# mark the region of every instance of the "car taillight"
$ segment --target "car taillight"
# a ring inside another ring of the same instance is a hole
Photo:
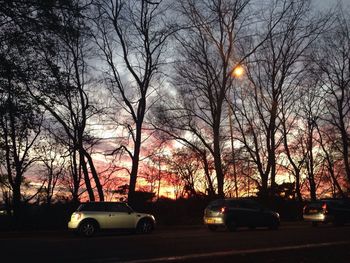
[[[322,207],[324,213],[328,213],[327,206],[327,205],[328,204],[324,203],[323,202]]]
[[[221,207],[220,211],[223,215],[224,214],[228,212],[228,207]]]

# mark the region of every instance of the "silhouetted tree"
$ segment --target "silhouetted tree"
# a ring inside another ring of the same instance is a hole
[[[235,46],[244,22],[244,18],[249,1],[200,1],[179,1],[180,11],[183,18],[182,23],[189,27],[177,35],[179,47],[177,56],[180,58],[175,65],[174,86],[178,103],[172,105],[168,100],[164,102],[164,107],[174,120],[170,123],[164,123],[165,127],[178,130],[177,137],[182,133],[182,137],[188,141],[188,145],[195,145],[198,150],[197,152],[202,154],[202,160],[204,164],[208,164],[208,160],[213,159],[216,175],[218,195],[224,197],[224,175],[222,155],[225,129],[222,125],[225,118],[225,101],[226,95],[231,86],[232,80],[231,75],[232,69],[239,60],[236,55]],[[207,177],[209,189],[212,193],[212,184]],[[194,136],[186,137],[187,132]]]
[[[29,168],[37,159],[29,154],[35,146],[36,141],[41,131],[41,127],[43,118],[43,114],[38,105],[29,97],[24,87],[35,80],[38,76],[36,69],[37,65],[35,61],[32,57],[33,54],[27,50],[28,45],[26,39],[15,24],[9,21],[9,18],[0,10],[0,22],[1,26],[0,35],[0,154],[2,162],[0,168],[4,180],[2,184],[10,188],[8,199],[11,199],[15,217],[19,217],[20,208],[22,197],[21,187],[24,180],[25,173]]]
[[[67,170],[67,157],[65,151],[64,145],[54,139],[47,136],[45,138],[44,136],[36,149],[36,154],[41,165],[41,168],[38,167],[38,173],[40,173],[40,177],[44,185],[41,193],[43,200],[47,205],[47,206],[51,206],[52,201],[54,196],[57,184],[62,182],[62,179]]]
[[[314,46],[312,57],[314,63],[313,72],[315,76],[320,82],[320,87],[323,92],[323,96],[327,112],[323,118],[327,120],[329,124],[333,126],[340,139],[339,143],[338,150],[343,156],[343,162],[344,172],[349,184],[350,182],[350,134],[349,130],[350,116],[350,70],[349,66],[350,54],[350,37],[349,14],[340,7],[335,15],[336,19],[331,29],[326,32]]]
[[[107,67],[105,81],[115,101],[115,113],[117,121],[127,132],[127,137],[132,140],[117,142],[121,144],[113,153],[126,152],[131,161],[130,179],[128,197],[128,201],[132,204],[137,181],[143,139],[143,127],[147,111],[152,104],[150,100],[151,94],[156,92],[161,81],[160,74],[164,62],[168,38],[176,28],[168,24],[167,13],[167,6],[165,1],[149,1],[143,0],[137,1],[119,0],[105,1],[96,1],[96,12],[98,16],[94,21],[97,29],[96,42],[102,52],[103,60]]]
[[[242,137],[241,141],[245,146],[256,166],[261,178],[261,188],[262,196],[268,196],[268,187],[273,195],[276,181],[278,152],[284,137],[279,132],[282,120],[289,121],[285,118],[290,115],[291,105],[297,101],[293,97],[298,89],[302,78],[303,70],[302,63],[305,56],[305,52],[319,36],[327,22],[327,16],[321,19],[313,14],[310,8],[310,1],[275,0],[271,3],[261,25],[266,31],[267,39],[255,53],[247,59],[246,65],[249,84],[244,85],[239,93],[235,94],[237,103],[234,110],[235,119]],[[281,118],[282,106],[285,117]]]
[[[91,148],[97,142],[88,132],[89,122],[98,111],[93,103],[92,96],[95,92],[89,85],[87,76],[89,69],[87,61],[91,46],[91,39],[84,15],[88,3],[73,0],[64,2],[55,1],[42,3],[38,6],[36,22],[40,31],[35,39],[35,49],[41,61],[45,75],[41,82],[34,88],[28,86],[28,90],[33,98],[49,112],[52,117],[50,121],[56,123],[55,128],[50,130],[54,136],[59,137],[58,129],[63,129],[65,136],[65,142],[71,153],[73,167],[72,174],[75,188],[73,199],[77,199],[77,193],[80,186],[80,168],[82,172],[90,201],[96,200],[93,188],[97,189],[99,200],[104,201],[103,189],[91,155]],[[89,180],[92,175],[93,185]]]

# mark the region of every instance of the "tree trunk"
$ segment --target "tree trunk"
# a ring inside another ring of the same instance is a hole
[[[218,195],[220,198],[224,198],[225,197],[224,188],[224,175],[222,167],[221,156],[220,144],[219,131],[214,129],[214,164],[216,173],[218,188]]]
[[[274,197],[275,193],[275,188],[276,182],[275,184],[276,172],[276,140],[275,136],[276,132],[276,127],[277,109],[278,103],[277,98],[274,98],[274,99],[272,103],[271,116],[269,128],[268,132],[269,134],[268,139],[269,139],[268,143],[269,147],[269,153],[268,151],[269,159],[269,165],[270,169],[271,189],[271,193]]]
[[[93,160],[90,154],[84,149],[84,156],[87,158],[91,172],[93,178],[98,192],[99,198],[100,201],[104,201],[104,197],[103,186],[102,186],[97,173],[96,169],[94,165]]]
[[[350,174],[349,149],[349,139],[345,125],[343,119],[341,119],[340,122],[341,133],[341,137],[343,152],[344,165],[345,171],[347,178],[347,179],[350,184]]]
[[[137,180],[138,173],[139,159],[140,152],[141,146],[142,125],[142,122],[138,122],[136,126],[136,135],[134,149],[134,153],[132,159],[132,169],[130,175],[128,198],[128,200],[129,204],[133,205],[135,202],[135,192]]]
[[[205,153],[202,154],[202,158],[204,165],[204,172],[208,185],[208,193],[209,197],[211,197],[215,196],[215,192],[212,181],[210,177],[209,166],[208,161]]]
[[[267,200],[268,198],[269,193],[268,188],[268,174],[261,174],[262,182],[261,186],[260,195],[263,200]]]
[[[21,195],[20,184],[16,183],[12,186],[13,188],[13,201],[12,199],[13,207],[13,214],[17,224],[20,219],[21,213]]]
[[[80,164],[83,171],[85,184],[86,185],[86,189],[88,193],[90,202],[91,201],[95,201],[95,198],[91,184],[87,167],[84,156],[82,151],[79,152],[80,160]]]
[[[316,186],[314,176],[314,165],[313,146],[313,125],[312,121],[309,121],[308,128],[308,143],[307,147],[308,157],[308,178],[310,186],[310,196],[311,200],[316,200],[317,197],[316,192]]]
[[[299,202],[302,202],[303,200],[300,187],[300,171],[297,170],[295,175],[295,189],[297,196],[297,198]]]

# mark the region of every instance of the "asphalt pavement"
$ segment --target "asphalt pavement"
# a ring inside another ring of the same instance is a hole
[[[101,233],[91,238],[85,238],[79,237],[67,231],[32,231],[0,232],[0,262],[89,262],[93,263],[116,262],[141,263],[164,262],[311,262],[350,262],[350,226],[336,227],[329,225],[322,225],[318,227],[313,227],[309,224],[304,222],[283,222],[279,230],[275,231],[259,228],[253,230],[246,228],[239,229],[235,232],[228,232],[225,228],[215,232],[208,231],[203,225],[187,226],[159,226],[154,233],[145,235],[123,232]]]

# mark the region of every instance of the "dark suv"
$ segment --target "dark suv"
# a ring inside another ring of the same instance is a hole
[[[344,199],[320,199],[322,200],[311,201],[304,206],[303,213],[303,217],[304,221],[312,222],[312,226],[316,226],[320,223],[332,223],[335,225],[342,225],[346,223],[350,223],[350,200]]]
[[[210,230],[215,231],[218,227],[223,226],[227,228],[228,230],[233,231],[238,227],[248,227],[252,228],[259,227],[268,227],[271,229],[278,229],[280,222],[280,217],[278,213],[265,208],[256,201],[252,199],[244,198],[238,199],[219,199],[211,202],[206,208],[204,212],[204,222]]]

